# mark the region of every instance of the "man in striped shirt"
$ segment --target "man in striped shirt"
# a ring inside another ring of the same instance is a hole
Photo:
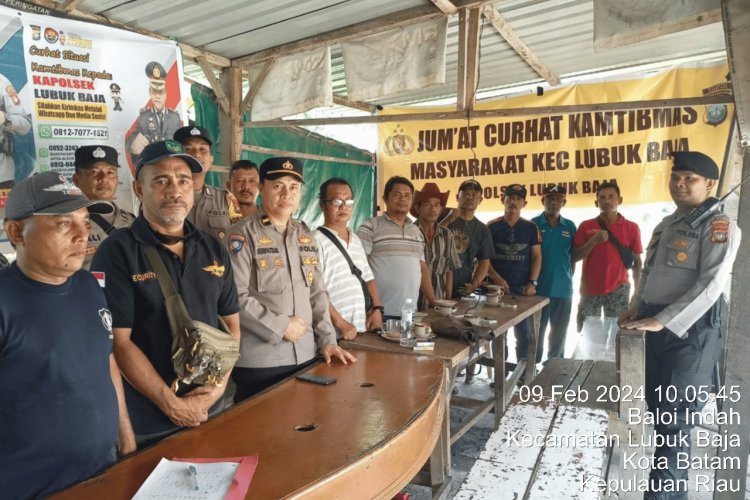
[[[329,307],[330,316],[338,337],[347,340],[355,338],[358,332],[381,328],[383,311],[375,280],[360,239],[347,225],[351,218],[355,202],[350,184],[344,178],[330,178],[320,185],[319,204],[324,216],[324,225],[316,230],[313,234],[319,246],[320,262],[324,281],[328,289],[330,302]],[[361,277],[372,300],[372,307],[366,311],[364,292],[360,280],[354,275],[342,251],[346,252],[353,263],[361,273]],[[331,238],[336,238],[340,245],[340,250]]]
[[[383,215],[373,217],[364,222],[357,231],[374,274],[378,289],[382,295],[385,319],[400,317],[402,307],[408,297],[416,306],[420,289],[430,304],[434,303],[435,297],[432,286],[430,274],[425,261],[425,242],[422,232],[408,217],[414,194],[413,184],[405,177],[395,176],[386,181],[383,198],[387,209]]]

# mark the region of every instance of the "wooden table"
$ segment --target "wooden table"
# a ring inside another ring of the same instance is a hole
[[[259,454],[259,463],[246,497],[256,499],[301,498],[325,499],[374,498],[389,499],[406,485],[429,457],[438,439],[445,409],[446,377],[443,363],[425,356],[398,355],[360,351],[356,363],[345,366],[338,363],[314,365],[309,372],[338,378],[337,383],[326,386],[316,385],[291,378],[261,394],[233,407],[200,427],[185,431],[118,463],[103,473],[60,494],[57,498],[86,499],[105,499],[131,498],[161,458],[190,457],[220,458]],[[314,431],[302,432],[294,429],[309,424],[315,425]]]
[[[448,383],[445,387],[445,419],[442,425],[441,434],[430,460],[429,479],[418,478],[417,482],[429,484],[433,489],[433,498],[445,498],[450,491],[451,456],[450,446],[476,424],[486,414],[494,408],[496,429],[511,397],[514,385],[526,369],[526,380],[531,381],[534,376],[535,363],[519,362],[511,378],[505,379],[505,334],[508,329],[533,315],[533,326],[527,359],[535,360],[541,309],[550,302],[548,298],[539,296],[528,297],[512,296],[503,298],[502,302],[517,305],[516,309],[484,305],[483,301],[475,309],[476,300],[463,300],[458,303],[456,314],[463,314],[469,309],[480,316],[494,319],[497,323],[492,325],[495,337],[491,342],[480,341],[480,351],[470,360],[471,348],[464,342],[441,337],[435,338],[435,351],[416,351],[370,333],[360,334],[352,341],[341,341],[342,347],[349,349],[369,349],[393,353],[426,355],[444,362],[448,370]],[[487,352],[488,344],[491,344],[495,383],[494,398],[479,404],[459,429],[450,430],[450,406],[452,398],[452,389],[459,369],[479,359],[481,353]],[[428,311],[427,323],[440,317],[436,311]]]

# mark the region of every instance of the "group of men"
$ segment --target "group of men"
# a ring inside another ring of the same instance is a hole
[[[678,374],[683,384],[702,383],[719,351],[726,309],[721,295],[739,245],[739,229],[719,211],[692,228],[688,211],[706,201],[719,173],[714,162],[700,153],[676,153],[669,187],[678,210],[661,223],[651,241],[642,280],[639,228],[617,212],[622,200],[617,184],[600,184],[596,201],[602,215],[578,226],[559,215],[567,200],[563,185],[547,185],[543,193],[544,212],[530,221],[520,217],[528,195],[523,185],[509,185],[503,195],[504,215],[486,225],[474,216],[484,193],[476,179],[463,181],[456,196],[457,208],[446,211],[449,194],[430,182],[417,191],[408,179],[394,176],[384,184],[384,214],[367,219],[355,232],[349,225],[356,200],[351,185],[343,178],[328,179],[318,189],[325,224],[314,231],[291,216],[298,210],[304,179],[304,165],[295,158],[273,157],[260,164],[235,162],[225,190],[207,186],[204,178],[213,161],[210,136],[198,126],[178,128],[172,140],[154,142],[141,149],[135,169],[134,191],[141,204],[138,216],[126,213],[112,201],[119,167],[116,150],[103,146],[84,146],[77,151],[74,184],[49,171],[19,182],[9,194],[4,227],[18,255],[15,262],[0,272],[0,376],[10,396],[0,410],[0,489],[19,498],[48,494],[110,466],[116,457],[152,444],[184,427],[197,427],[222,409],[226,385],[190,385],[178,392],[173,391],[172,336],[159,276],[146,253],[154,247],[192,318],[219,328],[221,321],[240,343],[240,357],[230,375],[236,386],[235,403],[258,393],[310,364],[317,356],[347,364],[357,360],[336,342],[382,326],[383,319],[397,318],[407,298],[425,308],[439,299],[470,295],[489,278],[508,294],[545,295],[552,300],[543,312],[543,325],[551,324],[547,356],[562,356],[572,305],[572,278],[575,260],[584,260],[580,314],[619,315],[623,327],[655,331],[648,342],[650,409],[668,404],[655,398],[656,386],[671,383]],[[516,330],[518,359],[526,357],[530,324],[524,321]],[[657,430],[665,434],[685,432],[690,423]],[[632,267],[636,296],[630,304],[628,267]],[[659,450],[674,461],[674,449]]]

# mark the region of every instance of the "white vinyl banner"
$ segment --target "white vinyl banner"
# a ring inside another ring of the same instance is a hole
[[[56,171],[69,178],[74,174],[74,152],[80,145],[99,144],[113,146],[119,152],[119,184],[116,197],[117,204],[132,212],[136,209],[131,187],[133,167],[138,154],[147,143],[172,137],[173,132],[186,121],[186,112],[181,103],[180,84],[182,77],[181,55],[175,42],[158,40],[123,30],[57,16],[55,12],[36,7],[34,12],[27,12],[0,5],[0,116],[6,119],[0,122],[0,220],[4,219],[6,199],[12,185],[39,171]],[[11,252],[4,234],[0,230],[0,252]]]
[[[358,101],[382,97],[445,82],[445,60],[448,17],[437,19],[403,27],[355,40],[341,43],[347,83],[348,99]]]
[[[252,102],[251,110],[251,120],[256,121],[268,120],[298,114],[317,107],[332,106],[333,102],[330,51],[328,47],[318,49],[298,54],[282,57],[274,61]]]

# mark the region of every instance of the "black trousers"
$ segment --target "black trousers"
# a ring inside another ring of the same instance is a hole
[[[666,462],[667,468],[652,468],[649,481],[650,491],[645,494],[645,499],[688,499],[687,489],[668,493],[663,490],[687,483],[689,469],[677,469],[678,453],[689,459],[691,451],[690,431],[694,427],[686,417],[686,413],[691,414],[699,413],[705,404],[702,396],[712,389],[713,369],[721,353],[723,333],[726,326],[727,305],[723,295],[710,309],[689,328],[685,337],[679,338],[666,329],[646,333],[646,402],[651,413],[670,414],[676,417],[669,423],[657,421],[655,425],[655,433],[664,437],[664,445],[656,448],[654,464]],[[639,310],[639,317],[652,317],[666,306],[646,305]]]
[[[247,368],[235,367],[232,372],[232,378],[236,385],[236,392],[234,398],[234,403],[236,404],[250,397],[283,380],[297,372],[306,368],[315,362],[317,358],[314,358],[309,361],[298,365],[288,365],[276,367],[262,368]]]

